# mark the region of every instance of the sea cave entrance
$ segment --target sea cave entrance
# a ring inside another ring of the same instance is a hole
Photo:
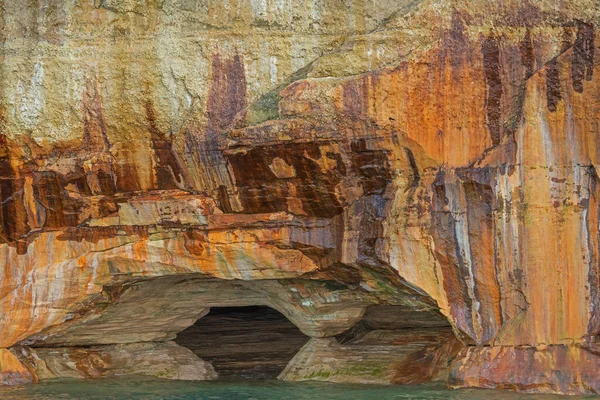
[[[177,335],[176,343],[191,350],[202,359],[211,363],[219,375],[219,379],[275,379],[284,369],[288,363],[310,339],[281,313],[267,306],[247,306],[245,307],[213,307],[207,315],[201,318],[194,324]]]

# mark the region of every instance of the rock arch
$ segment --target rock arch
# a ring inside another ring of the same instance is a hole
[[[272,360],[282,368],[269,376],[287,380],[316,379],[338,381],[355,381],[357,371],[364,375],[361,381],[383,383],[400,382],[401,363],[421,352],[437,354],[439,345],[453,335],[447,321],[436,311],[416,310],[406,306],[376,306],[376,300],[369,293],[331,281],[301,279],[248,281],[211,279],[194,274],[138,279],[104,288],[102,296],[77,305],[72,313],[73,318],[32,335],[10,349],[34,375],[35,379],[49,379],[57,377],[77,377],[81,378],[127,374],[143,374],[173,379],[217,379],[222,363],[216,362],[217,368],[213,368],[214,356],[202,357],[201,346],[187,345],[176,336],[202,323],[211,309],[255,307],[270,308],[291,325],[304,340],[285,361],[290,363],[283,372],[282,360]],[[306,364],[306,354],[324,346],[340,350],[337,355],[342,365],[355,359],[357,354],[368,354],[387,345],[388,355],[375,351],[373,361],[378,365],[376,375],[369,378],[366,369],[337,368],[326,377],[311,370],[312,366]],[[429,333],[426,341],[413,328],[440,328]],[[437,379],[440,368],[433,366],[436,372],[423,375],[422,380]],[[252,341],[252,332],[260,335],[257,329],[246,329],[245,341]],[[397,333],[404,338],[398,346],[390,337]],[[219,338],[215,336],[211,346],[219,347]],[[448,356],[445,352],[441,357],[448,363]]]

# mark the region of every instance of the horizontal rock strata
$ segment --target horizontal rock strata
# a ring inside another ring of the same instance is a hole
[[[412,329],[396,330],[377,330],[369,332],[358,339],[341,344],[334,338],[312,338],[290,362],[278,378],[283,380],[292,381],[312,380],[348,383],[379,384],[415,384],[433,381],[446,381],[448,374],[448,364],[462,346],[450,329],[431,328],[427,330]]]
[[[211,364],[202,360],[196,356],[191,351],[172,342],[150,342],[148,343],[138,343],[81,347],[23,348],[16,349],[15,353],[27,368],[32,371],[39,380],[45,380],[59,378],[74,378],[78,379],[106,377],[124,375],[140,375],[179,380],[209,380],[216,379],[217,375]]]

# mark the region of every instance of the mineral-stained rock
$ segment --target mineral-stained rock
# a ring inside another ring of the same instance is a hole
[[[303,347],[280,375],[280,379],[291,381],[314,380],[337,382],[380,384],[414,384],[432,381],[446,381],[449,362],[462,346],[449,328],[430,328],[426,330],[414,329],[388,330],[373,330],[347,343],[341,344],[334,338],[313,338]]]
[[[449,380],[450,385],[456,387],[479,387],[509,389],[529,392],[552,393],[560,393],[574,395],[580,395],[600,390],[597,377],[600,366],[598,359],[598,347],[593,343],[583,345],[566,345],[503,347],[468,347],[461,352],[453,364]]]
[[[172,342],[149,342],[147,343],[138,343],[82,347],[26,348],[17,349],[16,353],[38,378],[42,380],[57,378],[93,378],[123,375],[143,375],[168,379],[187,380],[207,380],[216,379],[217,375],[211,364],[199,358],[191,351]]]
[[[361,357],[375,358],[357,342],[361,332],[373,339],[378,331],[405,331],[406,344],[394,344],[373,361],[386,371],[380,382],[415,382],[441,377],[450,353],[437,357],[438,330],[451,331],[466,348],[455,361],[452,385],[508,387],[518,390],[597,393],[599,380],[590,375],[577,382],[578,371],[596,367],[598,357],[591,344],[600,333],[599,208],[600,63],[598,59],[600,7],[597,0],[532,0],[268,1],[32,1],[3,0],[0,9],[0,348],[3,383],[27,382],[29,375],[8,350],[60,348],[77,355],[91,346],[161,346],[215,307],[271,306],[313,339],[297,357],[331,351],[355,366]],[[372,379],[333,373],[344,369],[341,362],[331,366],[330,376],[355,381]],[[378,328],[377,306],[397,315]],[[420,365],[415,371],[390,366],[394,358]],[[561,374],[540,359],[553,356]],[[517,360],[529,360],[529,370],[521,374]]]
[[[278,378],[291,381],[316,380],[336,382],[370,383],[375,384],[413,384],[432,381],[443,381],[447,379],[449,363],[463,346],[454,334],[446,319],[434,313],[416,312],[401,306],[376,305],[368,308],[362,320],[351,329],[335,337],[311,339],[289,363]]]
[[[16,385],[30,383],[34,381],[34,378],[30,372],[19,360],[13,353],[5,349],[0,349],[0,383],[3,385]]]

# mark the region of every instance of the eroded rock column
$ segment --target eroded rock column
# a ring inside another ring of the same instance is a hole
[[[448,374],[448,366],[450,361],[464,345],[458,340],[445,318],[435,312],[416,312],[401,306],[372,306],[367,311],[362,321],[348,331],[334,337],[318,338],[311,338],[291,361],[280,375],[279,379],[293,381],[314,380],[345,383],[396,384],[414,384],[435,381],[446,381]]]
[[[600,366],[596,343],[600,327],[598,323],[598,212],[599,208],[597,134],[599,67],[593,49],[599,47],[591,24],[579,23],[572,45],[561,55],[544,66],[527,80],[524,95],[523,115],[514,138],[516,148],[514,166],[495,176],[495,223],[498,239],[496,248],[498,285],[502,292],[512,290],[513,296],[499,299],[503,309],[500,329],[486,347],[470,347],[462,351],[453,365],[449,384],[455,387],[487,387],[549,393],[579,394],[598,393],[600,389],[594,373]],[[481,163],[491,166],[495,163],[489,159]]]

